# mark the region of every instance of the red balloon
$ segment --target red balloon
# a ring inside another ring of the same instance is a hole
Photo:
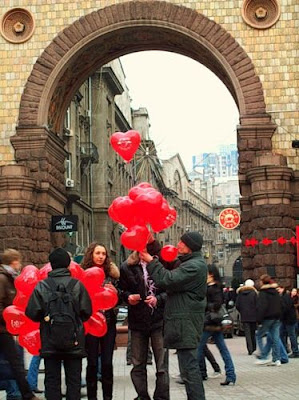
[[[79,264],[73,261],[72,260],[68,268],[70,272],[72,277],[81,281],[82,279],[83,281],[84,271]]]
[[[124,197],[118,197],[114,199],[111,205],[108,210],[109,215],[113,220],[126,226],[127,227],[132,226],[135,214],[134,202],[127,196],[122,196]]]
[[[164,261],[170,262],[177,258],[178,253],[178,249],[175,246],[171,245],[165,245],[161,250],[161,256]]]
[[[143,182],[135,186],[129,190],[128,195],[133,201],[141,194],[146,193],[148,190],[153,189],[152,185],[146,182]]]
[[[39,271],[39,272],[38,276],[39,280],[43,280],[47,278],[48,277],[48,273],[53,270],[52,269],[52,268],[50,263],[48,263],[44,265]]]
[[[152,217],[150,221],[149,221],[154,232],[158,232],[160,231],[168,228],[174,224],[176,220],[177,214],[176,210],[174,208],[170,207],[168,203],[165,198],[163,198],[161,207],[159,211],[156,215]]]
[[[92,316],[85,322],[84,323],[85,333],[87,334],[88,333],[94,336],[98,336],[99,337],[104,336],[107,332],[107,325],[105,316],[101,313],[100,312],[96,312],[92,314]]]
[[[103,310],[107,310],[112,308],[115,307],[118,302],[118,295],[116,291],[110,288],[106,287],[102,287],[98,292],[93,295],[92,299],[92,303],[93,311]]]
[[[20,335],[19,340],[20,345],[26,349],[30,354],[35,355],[40,355],[39,351],[41,347],[40,333],[39,329],[32,331],[22,335]]]
[[[151,189],[146,192],[140,194],[136,197],[135,202],[135,208],[138,215],[145,215],[147,220],[150,220],[155,217],[161,208],[162,204],[163,195],[154,189]]]
[[[14,299],[13,300],[13,305],[14,305],[20,309],[20,310],[25,311],[26,308],[29,300],[29,296],[20,291],[17,291],[17,293]]]
[[[6,307],[3,312],[3,317],[6,323],[6,325],[7,331],[13,335],[19,335],[22,328],[25,325],[26,321],[26,317],[24,311],[23,311],[14,305],[13,305]]]
[[[17,289],[28,295],[30,295],[34,289],[39,280],[39,270],[33,265],[28,265],[23,268],[21,273],[15,280],[15,285],[16,289]]]
[[[116,132],[110,137],[110,142],[113,148],[124,160],[128,162],[132,160],[139,146],[141,139],[139,132],[134,130],[130,130],[124,133],[122,132]]]
[[[96,266],[94,266],[83,271],[83,275],[82,282],[88,291],[90,295],[92,295],[99,290],[104,281],[105,277],[105,274],[103,269]]]
[[[120,239],[123,246],[127,248],[132,250],[141,251],[145,249],[149,236],[149,231],[146,226],[140,226],[136,225],[128,229],[124,232],[121,235]]]
[[[25,323],[20,327],[19,332],[20,335],[28,333],[39,329],[40,325],[40,323],[39,322],[35,322],[33,321],[25,315],[24,317]]]

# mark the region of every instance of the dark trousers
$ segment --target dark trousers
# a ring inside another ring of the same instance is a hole
[[[243,324],[246,342],[247,349],[249,354],[251,355],[256,349],[256,322],[242,322]]]
[[[181,373],[182,377],[184,381],[188,400],[205,400],[205,393],[203,385],[202,378],[197,357],[197,348],[193,349],[177,349],[177,353],[179,365],[179,369]]]
[[[54,358],[44,358],[45,370],[45,396],[47,400],[62,400],[61,385],[61,370],[62,360]],[[75,358],[73,359],[64,359],[63,362],[65,372],[66,390],[66,400],[80,400],[81,396],[81,382],[82,358]]]
[[[212,367],[215,372],[221,372],[220,366],[219,365],[214,357],[212,353],[209,349],[207,345],[205,345],[204,348],[204,357],[200,357],[202,358],[199,360],[200,371],[201,371],[202,378],[207,378],[207,370],[205,358],[207,358],[210,363]]]
[[[100,345],[101,363],[101,380],[102,384],[103,400],[111,400],[113,396],[113,356],[116,334],[116,326],[113,324],[108,327],[107,334],[102,337],[97,337],[90,334],[86,335],[87,367],[86,376],[87,392],[88,400],[97,400],[97,387],[98,381],[97,377],[99,348]]]
[[[148,393],[147,368],[147,358],[148,354],[149,340],[151,341],[151,345],[154,356],[156,367],[156,378],[154,396],[153,395],[154,400],[169,400],[169,385],[168,362],[168,351],[164,348],[164,344],[162,328],[160,328],[153,331],[139,331],[131,330],[131,350],[133,366],[131,373],[131,378],[136,391],[139,397],[143,400],[150,400],[150,397]]]
[[[18,351],[17,346],[12,335],[9,333],[0,333],[0,350],[4,355],[5,359],[9,362],[16,381],[18,385],[20,391],[24,400],[29,399],[33,399],[34,395],[30,389],[29,385],[26,379],[23,358]]]

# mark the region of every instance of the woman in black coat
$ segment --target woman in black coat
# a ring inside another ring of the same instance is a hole
[[[220,383],[220,385],[234,385],[236,380],[235,368],[229,351],[225,343],[224,336],[222,330],[221,321],[212,321],[207,318],[205,322],[204,329],[200,341],[198,349],[198,359],[201,364],[204,354],[204,348],[209,338],[212,337],[220,353],[225,365],[226,378],[225,381]],[[208,265],[207,292],[207,300],[206,317],[208,317],[210,313],[219,311],[223,303],[224,303],[222,286],[219,271],[215,265]]]

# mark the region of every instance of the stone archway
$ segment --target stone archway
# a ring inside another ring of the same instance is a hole
[[[271,138],[276,128],[266,111],[262,85],[251,61],[246,53],[231,35],[215,22],[191,9],[166,2],[154,1],[132,1],[100,9],[79,19],[60,33],[44,51],[35,64],[28,80],[21,100],[17,133],[11,140],[16,152],[16,160],[39,185],[32,192],[37,193],[35,220],[41,212],[44,218],[54,213],[63,211],[64,191],[62,162],[64,158],[63,142],[59,137],[62,131],[64,115],[70,102],[79,86],[98,68],[113,59],[128,53],[145,50],[161,50],[175,52],[189,57],[203,64],[216,74],[228,88],[238,107],[240,115],[240,123],[238,127],[239,175],[241,195],[242,222],[241,233],[243,239],[251,235],[261,238],[267,236],[275,239],[282,234],[274,226],[271,232],[266,232],[267,228],[276,224],[284,232],[284,236],[291,236],[294,223],[290,209],[291,190],[290,185],[292,170],[286,166],[286,162],[282,156],[273,156]],[[279,261],[280,248],[273,250],[273,254],[261,254],[258,249],[247,249],[243,247],[243,265],[245,269],[245,278],[250,277],[256,278],[261,272],[267,272],[268,263],[281,267],[279,271],[280,277],[294,278],[294,255],[292,251]]]

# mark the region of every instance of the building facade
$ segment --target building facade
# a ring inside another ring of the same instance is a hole
[[[239,152],[239,177],[242,219],[241,226],[242,250],[244,277],[256,279],[263,273],[274,269],[274,276],[287,285],[293,285],[296,274],[295,248],[289,241],[294,234],[299,206],[299,191],[298,154],[292,143],[298,133],[298,81],[297,77],[298,9],[296,0],[267,0],[260,3],[252,0],[183,2],[137,1],[99,2],[95,0],[71,3],[67,0],[47,2],[21,0],[1,3],[1,65],[0,84],[1,90],[0,107],[1,155],[0,159],[1,211],[0,225],[1,247],[18,247],[36,262],[43,262],[50,246],[49,222],[51,215],[62,213],[67,200],[65,187],[64,164],[67,154],[63,137],[64,119],[71,101],[82,84],[102,66],[122,55],[132,52],[151,49],[177,52],[198,61],[214,72],[227,88],[236,102],[240,116],[237,128],[237,144]],[[273,240],[283,237],[287,239],[287,245],[264,248],[260,245],[247,248],[244,243],[252,237],[262,240],[265,236]]]

